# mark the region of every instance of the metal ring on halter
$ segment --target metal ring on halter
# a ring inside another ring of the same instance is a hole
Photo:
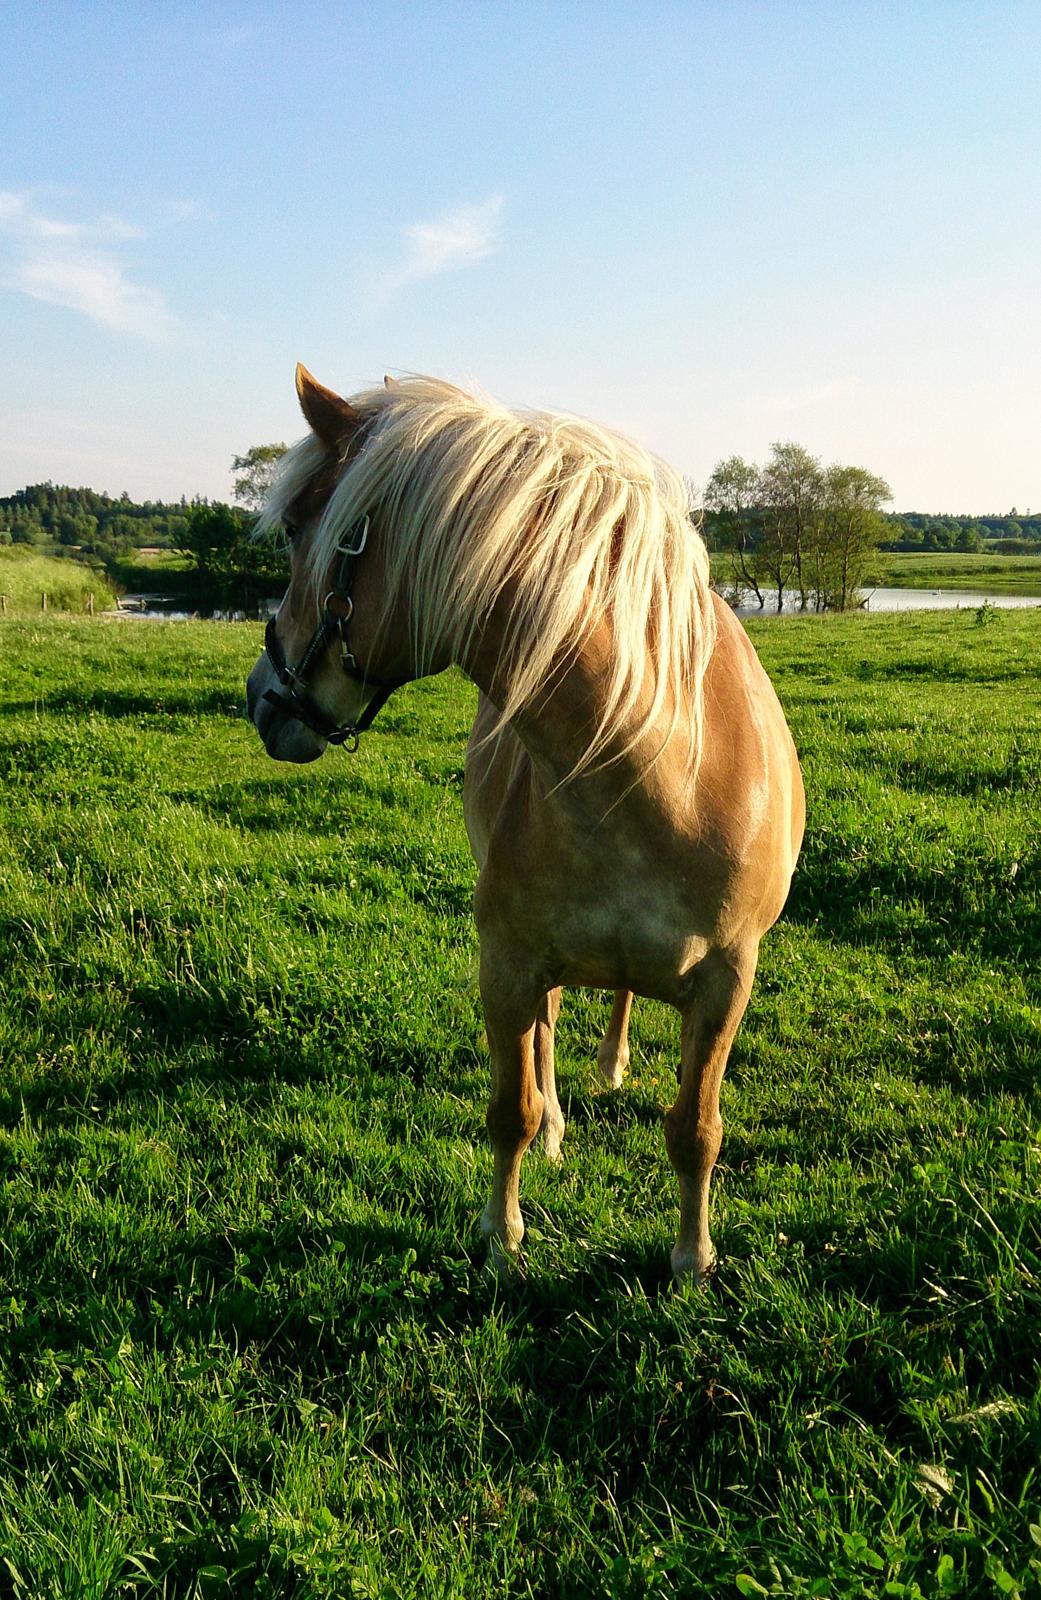
[[[282,686],[289,690],[288,697],[269,690],[262,697],[284,715],[298,719],[331,744],[341,745],[351,753],[358,748],[360,734],[368,729],[392,692],[406,680],[384,680],[370,676],[360,668],[348,643],[346,629],[354,610],[352,596],[346,591],[353,576],[353,562],[366,548],[370,519],[366,516],[360,522],[356,543],[336,546],[343,558],[339,574],[340,587],[326,592],[318,625],[297,667],[290,666],[278,636],[275,616],[269,618],[265,634],[265,650]],[[359,715],[342,724],[335,723],[311,697],[308,691],[313,670],[328,648],[338,637],[340,644],[340,665],[348,677],[374,692]]]
[[[323,610],[329,612],[330,608],[330,602],[335,599],[340,605],[347,608],[345,612],[339,619],[341,626],[349,621],[353,614],[353,599],[348,595],[340,594],[334,590],[330,590],[325,596],[323,603]]]

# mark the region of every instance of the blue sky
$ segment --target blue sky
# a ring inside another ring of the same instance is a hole
[[[229,458],[251,444],[300,435],[291,380],[296,359],[345,393],[392,371],[423,370],[479,385],[509,403],[573,410],[629,431],[699,483],[730,452],[761,460],[774,440],[794,438],[825,459],[864,464],[890,480],[897,508],[979,513],[1041,506],[1041,5],[972,3],[578,3],[161,4],[15,4],[0,7],[6,68],[0,107],[0,494],[45,478],[145,497],[229,496]]]

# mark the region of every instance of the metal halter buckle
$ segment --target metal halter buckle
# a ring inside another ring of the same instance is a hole
[[[369,677],[359,666],[346,638],[346,629],[354,610],[352,597],[346,592],[353,570],[348,564],[364,552],[369,532],[369,517],[365,516],[348,531],[344,542],[336,546],[337,553],[345,558],[339,574],[342,589],[330,589],[324,599],[319,623],[297,667],[290,667],[278,636],[275,617],[269,619],[265,633],[265,650],[281,684],[289,691],[287,696],[268,690],[263,698],[278,708],[282,715],[298,719],[331,744],[338,745],[350,752],[357,750],[361,733],[367,730],[390,695],[404,680],[388,681]],[[338,636],[341,666],[347,675],[374,691],[359,715],[344,724],[336,725],[308,693],[314,666]]]
[[[340,543],[336,547],[338,553],[346,556],[355,557],[360,555],[366,547],[369,529],[369,518],[367,514],[361,521],[357,544],[352,545],[345,543]],[[348,532],[347,538],[359,526],[355,524]]]

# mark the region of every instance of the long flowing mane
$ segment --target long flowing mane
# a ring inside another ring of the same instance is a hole
[[[604,618],[611,627],[612,649],[604,669],[602,710],[572,776],[610,755],[615,760],[660,725],[660,750],[683,722],[689,734],[692,771],[700,758],[703,676],[716,638],[706,549],[690,518],[687,491],[679,475],[633,442],[576,416],[512,411],[433,379],[417,377],[351,397],[362,419],[363,443],[341,474],[306,553],[310,576],[318,588],[347,532],[367,514],[388,573],[379,625],[383,625],[407,595],[414,658],[420,672],[446,651],[462,661],[495,603],[508,593],[509,615],[500,660],[500,728],[531,703]],[[289,453],[265,506],[260,529],[273,528],[311,479],[330,462],[324,447],[310,435]]]

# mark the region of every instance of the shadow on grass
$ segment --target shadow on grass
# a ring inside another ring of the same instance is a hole
[[[931,872],[900,863],[872,861],[854,865],[819,848],[809,852],[795,878],[784,918],[838,941],[859,946],[874,946],[931,960],[972,952],[988,962],[1022,963],[1031,959],[1041,969],[1041,888],[1038,863],[1029,863],[1013,877],[1002,867],[966,862],[961,871]]]
[[[63,687],[49,690],[36,699],[10,702],[5,705],[5,712],[12,714],[67,713],[71,715],[97,714],[115,719],[181,716],[196,718],[202,715],[241,718],[245,716],[244,701],[240,701],[219,686],[206,689],[179,688],[146,695],[101,689]]]
[[[661,1128],[667,1105],[633,1085],[627,1084],[619,1091],[577,1088],[572,1089],[567,1098],[566,1112],[569,1129],[575,1130],[582,1128],[606,1128],[623,1130],[637,1126]]]
[[[790,1227],[789,1260],[771,1253],[761,1274],[745,1233],[721,1231],[721,1272],[704,1291],[674,1290],[661,1236],[591,1251],[580,1266],[560,1271],[548,1242],[529,1247],[522,1272],[504,1288],[484,1273],[476,1219],[418,1214],[435,1201],[411,1197],[412,1215],[323,1222],[303,1213],[260,1226],[217,1226],[190,1236],[174,1227],[103,1243],[103,1268],[89,1272],[92,1218],[74,1233],[40,1233],[11,1255],[16,1280],[33,1283],[32,1308],[7,1335],[12,1380],[31,1380],[37,1359],[118,1361],[125,1334],[137,1349],[159,1352],[175,1386],[190,1380],[201,1351],[213,1366],[248,1352],[249,1382],[277,1414],[270,1428],[287,1433],[300,1425],[291,1396],[347,1418],[362,1404],[377,1421],[365,1444],[377,1455],[405,1436],[418,1460],[425,1440],[440,1447],[451,1430],[481,1423],[487,1453],[511,1473],[548,1459],[595,1461],[617,1504],[646,1493],[683,1491],[698,1445],[721,1434],[744,1452],[747,1427],[772,1430],[779,1414],[840,1411],[859,1426],[883,1428],[888,1446],[923,1448],[920,1423],[908,1407],[919,1349],[939,1374],[953,1361],[970,1383],[1017,1383],[1033,1370],[1037,1305],[1025,1301],[995,1318],[966,1294],[958,1304],[934,1305],[923,1292],[923,1277],[950,1270],[964,1255],[957,1214],[938,1203],[907,1211],[893,1240],[871,1247],[850,1236],[834,1255],[835,1217]],[[458,1385],[450,1423],[442,1410],[445,1361],[460,1363],[464,1349],[481,1377]],[[13,1462],[38,1467],[31,1439],[19,1440]]]
[[[139,988],[106,1034],[105,1051],[126,1061],[122,1071],[109,1064],[103,1072],[95,1055],[75,1056],[66,1051],[70,1022],[67,1008],[54,1022],[54,1039],[44,1044],[49,1062],[47,1072],[7,1070],[0,1096],[0,1126],[14,1126],[27,1117],[50,1129],[79,1121],[88,1105],[96,1112],[159,1097],[175,1101],[188,1087],[209,1086],[252,1105],[273,1102],[285,1087],[356,1080],[367,1084],[392,1077],[420,1091],[431,1082],[466,1083],[483,1063],[472,1027],[457,1030],[451,1048],[384,1033],[383,996],[364,993],[336,995],[335,1003],[296,994],[287,1010],[279,994],[193,991],[174,983]],[[89,995],[82,1000],[84,1034],[94,1026]]]

